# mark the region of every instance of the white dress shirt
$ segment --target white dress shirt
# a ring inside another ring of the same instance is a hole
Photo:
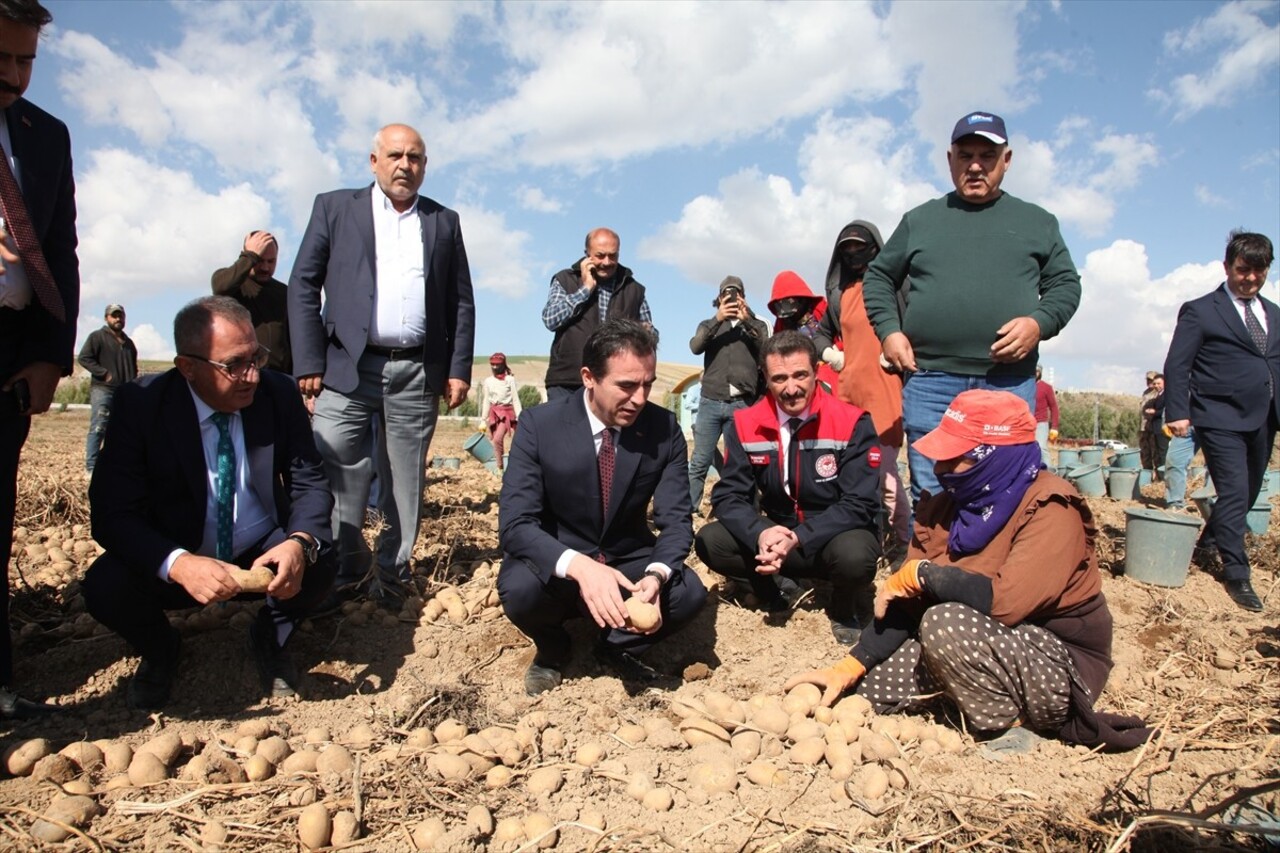
[[[424,341],[426,332],[426,309],[423,230],[416,203],[403,213],[397,210],[375,181],[371,192],[376,260],[374,301],[368,337],[369,345],[393,348],[420,346]]]
[[[233,555],[239,555],[265,537],[275,526],[274,520],[252,490],[241,415],[237,411],[228,417],[228,426],[236,456],[233,537]],[[188,385],[195,407],[201,433],[201,440],[207,475],[206,503],[203,538],[197,554],[209,557],[216,557],[217,529],[217,451],[219,440],[219,430],[212,420],[213,410]],[[157,572],[162,579],[168,580],[173,563],[182,555],[189,552],[184,549],[175,549],[165,560]]]
[[[0,273],[0,307],[22,310],[28,306],[32,298],[32,291],[24,267],[20,264],[4,264],[4,271]],[[0,111],[0,141],[16,181],[21,189],[21,171],[12,152],[12,146],[6,118],[3,111]],[[11,252],[17,253],[17,248],[13,237],[10,233],[4,242]]]
[[[783,476],[784,489],[788,495],[794,497],[791,493],[791,477],[788,469],[789,447],[793,437],[790,429],[787,425],[791,417],[799,417],[801,421],[801,426],[811,418],[811,411],[808,406],[798,415],[790,415],[783,411],[775,402],[775,409],[780,427],[781,461]]]
[[[1243,299],[1231,294],[1233,307],[1243,323],[1248,326],[1245,316],[1245,305],[1249,306],[1250,311],[1258,321],[1264,332],[1269,332],[1266,310],[1257,298]]]

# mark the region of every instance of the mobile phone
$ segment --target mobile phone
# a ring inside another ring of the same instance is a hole
[[[31,403],[29,386],[26,379],[19,379],[13,384],[12,389],[16,404],[18,414],[25,415],[29,413],[31,408]]]

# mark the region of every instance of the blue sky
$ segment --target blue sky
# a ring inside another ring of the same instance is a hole
[[[686,345],[725,274],[744,278],[752,306],[763,315],[774,275],[792,268],[818,291],[836,234],[851,218],[871,219],[889,236],[904,211],[950,189],[944,150],[954,121],[973,108],[999,112],[1008,122],[1014,155],[1004,189],[1056,213],[1085,285],[1081,308],[1061,336],[1041,348],[1058,387],[1135,391],[1144,370],[1161,366],[1180,303],[1217,285],[1227,231],[1241,225],[1280,239],[1280,2],[1125,2],[629,3],[297,2],[249,3],[45,0],[56,19],[45,34],[28,98],[68,122],[76,160],[83,283],[81,339],[100,324],[104,304],[121,302],[144,358],[171,356],[170,322],[176,307],[208,290],[209,273],[234,261],[247,231],[267,227],[282,240],[278,277],[286,280],[316,192],[369,183],[368,142],[378,126],[399,120],[420,129],[431,156],[423,192],[460,212],[477,294],[477,353],[544,354],[552,338],[538,319],[551,274],[578,259],[584,233],[601,224],[620,232],[622,260],[647,287],[665,360],[698,364]],[[1275,266],[1265,294],[1277,296]]]

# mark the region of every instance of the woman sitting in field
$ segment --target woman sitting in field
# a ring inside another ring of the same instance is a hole
[[[1002,734],[985,744],[995,755],[1030,751],[1041,738],[1033,732],[1052,733],[1067,742],[1125,750],[1145,742],[1152,732],[1141,720],[1093,710],[1111,669],[1112,618],[1103,595],[1095,550],[1096,530],[1089,507],[1069,483],[1043,469],[1032,416],[1025,402],[1007,391],[972,390],[955,397],[940,425],[913,445],[932,460],[944,493],[921,500],[907,562],[882,584],[875,601],[876,621],[844,660],[830,668],[793,676],[785,688],[808,682],[823,688],[825,706],[853,687],[881,713],[917,708],[922,700],[942,692],[958,706],[974,730]]]

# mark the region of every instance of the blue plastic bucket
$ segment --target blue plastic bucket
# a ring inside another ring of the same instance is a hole
[[[1280,493],[1280,469],[1271,469],[1266,472],[1265,487],[1265,491],[1268,497],[1273,497]]]
[[[1138,470],[1137,489],[1151,484],[1153,477],[1152,470],[1143,468]]]
[[[1067,473],[1067,478],[1076,488],[1081,495],[1089,497],[1100,497],[1106,495],[1106,486],[1101,466],[1097,464],[1078,466]]]
[[[1115,451],[1110,460],[1110,464],[1113,469],[1118,468],[1125,468],[1140,469],[1140,449],[1134,448],[1128,449]]]
[[[1074,449],[1060,449],[1058,452],[1058,467],[1070,469],[1078,466],[1080,462],[1079,451]]]
[[[1207,521],[1212,513],[1213,505],[1217,500],[1216,492],[1211,488],[1201,488],[1191,493],[1190,497],[1202,517]]]
[[[1246,523],[1248,531],[1256,535],[1264,535],[1269,527],[1271,508],[1270,501],[1265,496],[1261,496],[1250,510],[1247,516]]]
[[[1181,587],[1185,582],[1195,544],[1199,536],[1201,522],[1190,515],[1143,508],[1128,508],[1126,512],[1126,537],[1125,574],[1138,581],[1165,587]]]
[[[1202,465],[1192,465],[1187,467],[1187,478],[1192,479],[1202,477],[1206,475],[1207,471],[1206,467]]]
[[[1101,465],[1102,463],[1105,448],[1099,446],[1080,448],[1079,455],[1081,465]]]
[[[1139,469],[1133,468],[1118,468],[1112,467],[1108,483],[1108,494],[1112,499],[1121,500],[1132,500],[1138,495],[1138,489]]]
[[[463,449],[483,464],[492,462],[494,458],[493,446],[486,435],[482,432],[477,432],[463,443]]]

